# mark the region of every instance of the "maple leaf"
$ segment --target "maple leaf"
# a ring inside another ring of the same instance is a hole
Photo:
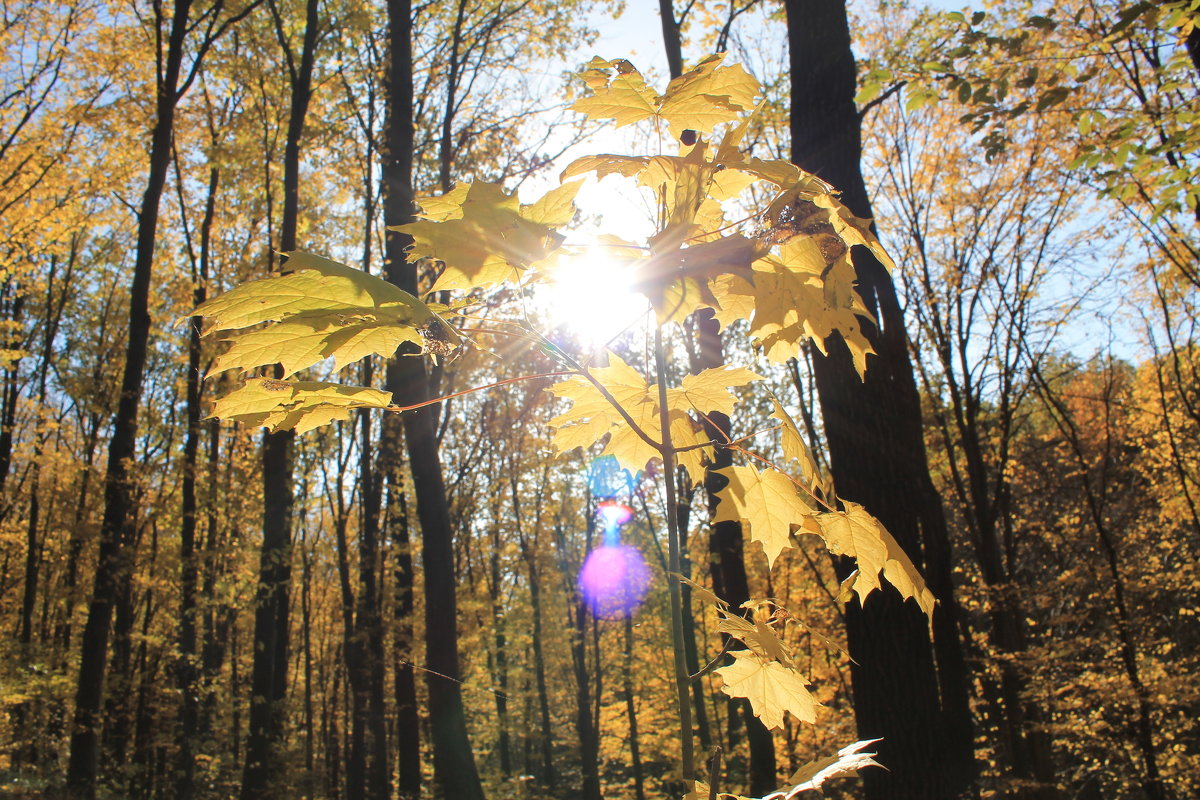
[[[758,243],[737,233],[709,242],[701,242],[686,248],[660,249],[635,272],[632,288],[644,294],[655,308],[660,325],[680,320],[702,307],[719,307],[720,300],[712,291],[713,280],[725,275],[750,276],[752,266],[763,252]]]
[[[790,545],[792,528],[814,513],[814,509],[785,475],[773,469],[760,470],[746,466],[733,466],[715,471],[728,478],[730,484],[716,494],[720,500],[713,521],[741,521],[749,525],[751,539],[760,542],[771,566],[782,550]]]
[[[294,272],[243,284],[197,307],[191,314],[206,317],[206,335],[219,331],[242,331],[226,338],[232,346],[215,360],[212,373],[233,369],[247,371],[266,364],[283,363],[285,377],[327,358],[334,357],[336,369],[373,353],[389,357],[406,341],[421,345],[423,352],[453,356],[463,345],[462,337],[428,305],[388,282],[347,265],[302,252],[289,253],[284,266]],[[240,329],[271,322],[264,328],[246,331]]]
[[[414,258],[430,258],[442,261],[446,267],[430,290],[486,288],[506,282],[519,282],[523,270],[550,255],[561,243],[561,237],[551,227],[524,216],[526,212],[539,219],[560,218],[564,215],[562,187],[554,190],[552,199],[522,207],[515,195],[509,195],[497,184],[474,182],[462,195],[458,213],[450,205],[450,195],[443,195],[436,214],[441,220],[428,219],[392,228],[411,235],[413,242],[409,251]]]
[[[733,664],[713,671],[724,682],[720,690],[732,698],[743,697],[749,700],[753,713],[770,729],[783,728],[784,712],[790,713],[804,722],[815,723],[817,702],[807,688],[806,682],[800,673],[775,661],[765,659],[750,651],[733,651]]]
[[[682,379],[680,387],[667,390],[668,406],[672,408],[690,408],[701,413],[719,412],[731,417],[736,399],[731,390],[759,380],[764,380],[763,376],[743,367],[732,367],[724,366],[705,370],[697,374],[688,374]]]
[[[768,360],[779,363],[797,355],[801,342],[811,340],[824,353],[824,341],[835,332],[841,335],[852,354],[855,366],[861,376],[865,371],[867,354],[874,352],[861,327],[857,317],[870,315],[855,291],[839,293],[830,289],[846,285],[846,273],[853,284],[853,267],[846,252],[831,265],[825,263],[817,242],[811,237],[793,237],[776,252],[754,263],[753,280],[754,313],[749,331],[760,343]],[[717,295],[717,303],[723,302],[722,296]]]
[[[641,73],[626,59],[605,60],[597,56],[591,59],[581,77],[593,94],[575,101],[571,108],[576,111],[587,114],[592,120],[613,119],[619,127],[654,117],[657,113],[661,97],[647,86]]]
[[[849,501],[843,501],[846,511],[819,513],[804,520],[804,531],[821,536],[830,552],[836,555],[844,555],[854,558],[858,566],[858,574],[852,585],[861,605],[872,591],[880,588],[880,574],[893,585],[905,599],[913,598],[926,615],[931,626],[936,599],[911,560],[884,526],[860,505]]]
[[[259,366],[280,363],[284,369],[284,378],[332,356],[335,370],[373,353],[390,358],[405,341],[424,346],[425,338],[418,329],[386,313],[378,314],[339,314],[335,319],[326,314],[296,315],[264,328],[242,333],[228,340],[232,345],[214,361],[209,375],[236,368],[246,372]]]
[[[785,458],[795,462],[799,465],[802,477],[812,488],[821,490],[827,497],[833,494],[823,478],[815,458],[793,420],[776,397],[772,396],[774,411],[771,416],[781,422],[781,444]]]
[[[757,81],[739,65],[721,66],[722,54],[707,57],[683,74],[671,81],[665,93],[660,95],[646,85],[644,78],[630,62],[624,59],[607,60],[594,56],[581,76],[592,93],[576,101],[571,108],[596,120],[612,119],[618,127],[653,118],[664,120],[672,136],[679,139],[685,129],[711,133],[717,125],[737,119],[754,106],[760,87]]]
[[[292,430],[301,433],[337,420],[347,420],[355,408],[387,408],[391,402],[391,394],[373,388],[345,386],[325,382],[303,381],[284,381],[262,378],[253,378],[245,381],[243,385],[214,402],[211,418],[239,421],[253,427],[263,426],[273,431]]]
[[[793,667],[792,654],[790,650],[771,626],[760,619],[748,620],[723,608],[717,608],[721,618],[718,623],[718,630],[740,640],[751,650],[766,659],[776,661],[788,667]]]
[[[419,325],[435,315],[424,303],[390,283],[355,268],[310,254],[297,251],[285,254],[288,273],[245,283],[207,301],[186,315],[206,317],[205,333],[243,328],[308,312],[335,313],[369,309],[392,308],[397,322],[407,321]]]
[[[584,156],[576,159],[569,164],[560,175],[560,180],[564,181],[593,171],[599,179],[615,174],[630,178],[638,177],[649,164],[649,157],[604,154]]]
[[[532,204],[522,205],[519,212],[521,217],[531,222],[554,228],[565,226],[573,220],[577,210],[574,201],[582,185],[579,181],[562,184],[552,189]]]
[[[678,140],[685,128],[710,133],[718,125],[735,120],[744,112],[754,107],[760,87],[757,81],[739,65],[721,66],[723,53],[708,56],[691,69],[671,81],[659,103],[658,115],[665,120],[672,135]]]
[[[622,467],[634,472],[643,470],[649,461],[660,456],[658,449],[642,438],[593,384],[581,376],[574,376],[547,388],[551,393],[572,401],[572,408],[548,421],[556,430],[552,439],[559,453],[582,447],[586,448],[608,435],[603,454],[615,456]],[[712,456],[712,447],[699,447],[708,442],[699,420],[688,413],[694,410],[731,412],[734,400],[727,391],[762,377],[746,369],[711,369],[684,378],[681,387],[667,390],[667,407],[672,443],[675,448],[690,448],[677,454],[678,460],[694,483],[702,482],[706,463]],[[609,353],[609,366],[592,369],[590,373],[648,436],[658,442],[662,441],[657,385],[650,383],[616,354]]]
[[[723,330],[738,320],[749,320],[753,316],[756,301],[754,285],[747,279],[738,275],[724,274],[709,281],[709,289],[717,303],[713,310],[714,315]]]

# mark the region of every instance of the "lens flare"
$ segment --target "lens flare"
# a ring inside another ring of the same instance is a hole
[[[650,571],[638,550],[632,546],[619,544],[613,545],[607,544],[592,551],[588,556],[580,572],[578,582],[584,598],[593,614],[599,619],[610,619],[619,618],[631,613],[640,605],[648,589],[650,578]]]
[[[615,544],[619,527],[632,519],[634,512],[630,507],[613,501],[604,501],[599,504],[596,512],[603,524],[605,535],[606,544]],[[610,532],[613,536],[614,541],[609,541]]]
[[[629,471],[621,467],[615,457],[611,455],[604,455],[593,459],[589,472],[589,484],[592,495],[598,498],[609,500],[623,493],[631,494],[633,490],[632,477]]]

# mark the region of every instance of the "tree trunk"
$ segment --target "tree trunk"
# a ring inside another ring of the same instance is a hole
[[[598,733],[593,723],[591,704],[591,695],[586,656],[586,635],[588,615],[588,608],[574,583],[577,568],[568,562],[561,530],[556,531],[560,562],[569,605],[567,611],[573,672],[576,686],[576,702],[575,725],[580,747],[582,784],[579,795],[584,800],[601,800],[598,769],[599,751]]]
[[[133,280],[130,289],[129,332],[118,409],[113,422],[105,480],[105,507],[99,534],[99,553],[87,621],[83,631],[74,723],[71,738],[67,780],[69,796],[92,800],[96,791],[97,759],[110,624],[122,574],[129,570],[127,544],[132,537],[133,501],[129,469],[133,465],[140,403],[150,330],[149,295],[160,203],[169,165],[185,37],[188,30],[191,0],[175,0],[166,52],[157,88],[155,125],[151,136],[148,180],[139,211]]]
[[[633,649],[633,634],[632,615],[627,613],[624,619],[624,642],[623,687],[626,703],[626,712],[629,730],[629,749],[635,793],[635,800],[645,800],[643,769],[640,754],[637,719],[634,696],[634,683],[632,677]]]
[[[459,680],[456,589],[453,558],[453,534],[436,439],[435,420],[430,407],[404,413],[402,417],[420,525],[425,576],[426,655],[429,710],[433,740],[435,776],[447,796],[460,800],[482,800],[483,793],[468,736]],[[413,220],[412,157],[412,110],[411,3],[407,0],[388,1],[390,63],[388,68],[385,149],[382,166],[385,223],[393,227]],[[399,405],[409,406],[428,400],[428,387],[423,359],[399,355],[388,363],[385,386]],[[407,263],[404,250],[411,238],[390,230],[385,241],[385,270],[389,281],[412,294],[418,294],[416,265]]]
[[[292,478],[294,431],[283,431],[263,434],[262,455],[264,512],[258,589],[256,594],[254,654],[251,681],[251,699],[241,800],[278,797],[287,795],[287,772],[281,756],[287,682],[292,541],[291,528],[294,497]],[[285,254],[297,248],[300,149],[312,88],[312,75],[320,21],[318,0],[307,0],[303,44],[298,67],[286,41],[279,42],[285,51],[291,79],[290,108],[283,163],[283,206],[279,248]],[[271,2],[271,9],[278,23],[278,11]],[[276,366],[276,378],[282,373]]]
[[[179,800],[191,800],[195,793],[195,760],[199,714],[199,657],[197,639],[197,587],[199,575],[195,543],[198,513],[196,487],[199,447],[202,431],[200,398],[201,390],[201,355],[200,320],[194,317],[190,322],[186,384],[186,434],[184,453],[181,507],[180,560],[180,600],[179,655],[176,674],[181,696],[177,767],[176,795]],[[199,306],[207,297],[209,243],[220,172],[214,165],[209,172],[208,190],[200,233],[200,250],[194,275],[193,307]]]
[[[879,262],[860,249],[855,255],[859,291],[880,325],[862,323],[878,355],[869,360],[865,382],[859,380],[843,342],[829,341],[829,358],[813,353],[815,377],[822,406],[833,474],[841,497],[861,503],[883,523],[922,570],[940,603],[935,617],[933,648],[921,612],[890,589],[869,598],[864,609],[852,603],[846,613],[859,738],[879,738],[879,760],[888,770],[865,771],[863,776],[868,800],[887,798],[951,798],[973,790],[975,776],[966,669],[957,632],[948,538],[943,511],[928,474],[921,422],[921,412],[899,306],[890,277]],[[843,202],[860,218],[872,215],[860,169],[861,145],[860,119],[854,105],[855,69],[844,2],[837,0],[785,0],[790,59],[792,161],[841,189]]]

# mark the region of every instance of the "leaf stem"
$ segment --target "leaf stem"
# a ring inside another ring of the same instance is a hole
[[[684,645],[684,610],[680,582],[671,577],[668,584],[671,614],[671,625],[681,743],[681,771],[685,785],[691,785],[695,778],[694,749],[691,715],[690,678],[686,665]],[[681,550],[675,486],[676,459],[671,440],[666,389],[666,358],[661,326],[655,326],[655,364],[658,387],[660,424],[664,441],[658,448],[663,461],[666,493],[668,541],[668,572],[681,575]]]
[[[711,659],[706,665],[695,673],[689,675],[689,680],[696,680],[711,672],[721,665],[720,663],[729,651],[732,642],[736,637],[729,635],[725,637],[725,642],[718,654]]]
[[[652,438],[635,422],[631,416],[602,383],[572,357],[556,345],[535,331],[534,333],[540,342],[558,357],[560,361],[572,369],[573,373],[564,374],[577,374],[587,380],[618,413],[622,418],[639,437],[657,451],[661,453],[665,447],[669,446]],[[660,417],[665,390],[660,379]],[[669,433],[664,427],[664,435],[669,442]]]

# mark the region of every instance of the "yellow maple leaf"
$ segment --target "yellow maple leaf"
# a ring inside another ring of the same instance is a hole
[[[722,54],[708,56],[691,69],[671,81],[659,103],[658,115],[665,120],[672,135],[678,140],[684,129],[692,129],[701,132],[711,132],[718,125],[735,120],[754,106],[760,87],[757,81],[739,65],[721,66]]]
[[[581,77],[592,93],[574,102],[571,108],[594,119],[613,119],[619,127],[652,118],[663,119],[674,138],[679,139],[685,128],[710,133],[717,125],[735,120],[754,107],[760,87],[757,81],[739,65],[721,67],[723,56],[719,54],[707,57],[669,84],[665,93],[660,95],[646,85],[644,78],[629,61],[623,59],[609,60],[594,56]]]
[[[716,471],[729,479],[730,484],[718,493],[719,502],[713,521],[741,521],[749,525],[751,539],[761,543],[771,566],[783,549],[791,545],[790,535],[794,526],[798,526],[814,513],[814,509],[785,475],[773,469],[760,471],[752,467],[737,465]]]
[[[548,422],[555,430],[553,441],[559,452],[590,446],[608,435],[603,453],[614,456],[623,467],[635,472],[643,469],[650,460],[660,457],[659,450],[640,436],[591,382],[581,376],[574,376],[547,388],[551,393],[572,401],[572,407]],[[706,464],[713,454],[695,411],[732,411],[733,398],[728,390],[762,378],[748,370],[737,367],[711,370],[683,378],[682,387],[667,389],[667,406],[672,446],[680,450],[676,457],[694,483],[702,482]],[[647,436],[661,444],[662,433],[657,384],[651,384],[636,370],[615,354],[609,353],[609,366],[592,369],[590,373],[612,396]]]
[[[798,671],[771,660],[765,659],[750,651],[734,651],[734,663],[714,671],[724,681],[721,690],[730,697],[746,697],[749,701],[753,712],[769,729],[782,729],[785,711],[803,722],[815,723],[817,702],[807,688],[805,679]]]
[[[444,262],[445,268],[431,290],[486,288],[507,282],[519,282],[524,269],[545,258],[561,244],[561,237],[549,226],[526,218],[516,196],[507,194],[498,184],[475,182],[463,194],[459,214],[447,207],[449,195],[442,195],[438,209],[439,221],[427,219],[394,228],[410,235],[414,239],[409,252],[416,258],[432,258]],[[543,207],[536,203],[524,208],[540,218],[549,214],[559,198]]]
[[[581,76],[593,94],[576,100],[572,106],[573,110],[587,114],[592,120],[613,119],[619,127],[653,117],[657,114],[660,98],[656,92],[647,86],[642,76],[630,62],[624,59],[606,60],[597,56],[592,58]]]
[[[261,378],[247,379],[242,386],[220,398],[214,404],[211,417],[239,421],[252,427],[263,426],[271,430],[294,430],[301,433],[329,423],[334,420],[347,420],[355,408],[385,408],[391,403],[391,394],[367,387],[344,386],[325,382],[305,381],[284,381]]]
[[[681,380],[681,387],[667,390],[668,406],[675,409],[690,408],[702,414],[718,412],[731,417],[736,399],[731,390],[765,378],[744,367],[731,367],[725,366],[705,370],[698,374],[688,374]]]
[[[845,555],[855,559],[859,570],[852,586],[861,604],[872,591],[880,588],[881,575],[898,590],[905,599],[914,599],[931,623],[936,600],[912,561],[882,524],[860,505],[849,501],[843,501],[846,511],[820,513],[808,518],[804,524],[804,531],[821,536],[830,552],[836,555]]]
[[[757,618],[751,621],[722,608],[717,608],[721,618],[718,623],[718,630],[740,640],[756,653],[766,659],[777,661],[785,666],[794,667],[791,651],[770,625]]]
[[[786,459],[796,462],[800,467],[802,479],[814,488],[821,489],[828,496],[832,494],[825,485],[820,470],[812,453],[792,418],[776,397],[772,396],[774,411],[771,416],[781,422],[781,442],[784,455]]]

